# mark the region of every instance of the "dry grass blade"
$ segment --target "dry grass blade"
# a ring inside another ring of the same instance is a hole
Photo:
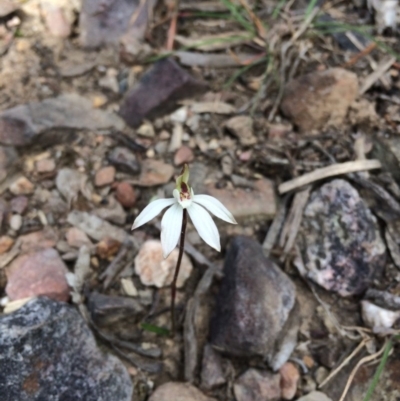
[[[304,188],[304,190],[297,192],[293,200],[291,208],[288,217],[282,230],[280,241],[280,245],[284,247],[283,254],[281,259],[284,259],[288,253],[289,253],[293,246],[302,220],[303,212],[310,194],[311,187]]]
[[[359,368],[363,365],[369,362],[374,361],[378,358],[383,354],[385,350],[387,345],[387,341],[386,341],[382,348],[377,352],[371,355],[365,357],[360,360],[354,368],[351,373],[347,381],[346,385],[340,398],[339,401],[344,401],[345,398],[352,382]]]
[[[363,94],[371,88],[374,83],[380,79],[393,64],[396,60],[395,56],[388,59],[386,59],[378,65],[377,69],[372,73],[366,77],[359,91],[359,95]]]
[[[334,377],[355,357],[364,347],[368,340],[368,339],[364,338],[349,356],[344,359],[342,363],[329,374],[318,387],[321,388],[324,386]]]
[[[312,183],[327,178],[344,174],[381,168],[382,166],[379,160],[372,159],[374,160],[361,160],[335,164],[322,168],[318,169],[286,182],[282,183],[278,188],[280,194],[286,193],[295,189]]]

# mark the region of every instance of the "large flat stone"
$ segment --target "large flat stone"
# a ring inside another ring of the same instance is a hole
[[[0,113],[0,143],[5,145],[22,146],[30,144],[33,140],[37,140],[39,135],[51,130],[51,140],[58,140],[54,137],[65,138],[61,129],[83,129],[94,130],[115,128],[120,129],[124,128],[124,123],[116,114],[106,111],[98,109],[94,109],[91,101],[77,94],[70,93],[61,95],[59,97],[46,99],[41,102],[34,102],[14,107],[6,110]],[[56,134],[53,130],[58,129]]]

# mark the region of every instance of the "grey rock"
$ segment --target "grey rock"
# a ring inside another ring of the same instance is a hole
[[[142,305],[137,300],[128,297],[110,296],[96,292],[92,292],[88,298],[88,308],[95,323],[99,325],[110,325],[121,319],[140,314],[143,310]]]
[[[56,186],[61,195],[65,198],[69,205],[71,202],[76,200],[81,189],[84,181],[83,181],[85,177],[80,171],[69,168],[62,168],[58,173],[56,179]]]
[[[223,384],[226,382],[223,369],[221,356],[214,350],[210,344],[206,344],[204,348],[202,364],[201,377],[201,386],[206,390],[210,390]]]
[[[195,387],[188,383],[168,382],[158,387],[148,400],[151,401],[214,401],[216,399],[207,397],[202,393]]]
[[[90,237],[97,241],[100,241],[106,237],[110,237],[119,242],[123,243],[129,237],[127,233],[122,229],[114,226],[106,221],[102,219],[97,216],[84,212],[77,211],[73,211],[69,213],[67,219],[68,223],[80,229],[84,232]]]
[[[120,38],[125,32],[129,26],[129,22],[140,1],[114,0],[107,0],[103,1],[93,0],[84,0],[82,3],[82,8],[79,21],[80,35],[80,41],[84,47],[93,48],[97,48],[106,44],[117,44]]]
[[[1,363],[0,378],[0,392],[2,401],[67,401],[72,400],[99,401],[130,401],[133,390],[132,382],[124,365],[114,356],[104,354],[98,349],[94,337],[80,314],[70,305],[45,298],[38,298],[29,302],[14,313],[0,317],[0,359]]]
[[[191,97],[203,92],[207,89],[207,85],[201,81],[194,78],[184,70],[171,58],[167,58],[156,62],[152,68],[141,78],[140,82],[127,93],[120,108],[120,114],[128,124],[134,127],[138,127],[141,123],[143,119],[152,119],[173,111],[177,106],[177,101]]]
[[[234,393],[237,401],[257,401],[261,400],[266,401],[276,401],[281,398],[280,375],[271,373],[266,371],[262,371],[251,368],[249,369],[236,380],[234,384]]]
[[[14,147],[6,146],[0,146],[0,181],[3,181],[7,176],[7,169],[16,161],[18,157],[18,153],[16,151]]]
[[[137,160],[135,155],[130,151],[126,148],[122,147],[116,147],[109,153],[107,157],[109,162],[115,166],[119,170],[129,174],[136,174],[140,172],[140,165]]]
[[[93,108],[91,101],[77,94],[69,93],[71,94],[64,94],[58,97],[46,99],[41,102],[34,102],[18,106],[4,111],[0,113],[0,143],[5,145],[22,146],[29,144],[40,135],[46,132],[51,136],[46,136],[46,140],[53,141],[57,139],[57,137],[65,139],[65,135],[60,135],[60,129],[86,129],[93,130],[114,128],[119,129],[123,129],[124,123],[116,114],[106,111]]]
[[[283,272],[269,259],[264,256],[261,245],[247,237],[238,236],[233,239],[225,259],[224,274],[216,301],[215,313],[211,321],[210,332],[211,343],[215,348],[236,356],[245,356],[260,355],[265,356],[274,369],[279,369],[289,356],[294,346],[297,332],[296,319],[292,320],[295,304],[295,287],[287,275]],[[291,340],[289,346],[284,340],[288,334]]]
[[[343,179],[336,179],[324,185],[312,193],[309,201],[305,209],[301,227],[299,232],[298,241],[306,273],[308,277],[329,291],[336,292],[342,296],[358,294],[364,291],[375,277],[382,271],[386,260],[386,250],[385,245],[381,237],[376,219],[360,197],[356,189]]]

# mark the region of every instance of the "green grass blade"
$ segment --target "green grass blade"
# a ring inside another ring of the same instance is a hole
[[[224,88],[225,89],[229,88],[233,83],[237,79],[243,74],[253,67],[262,63],[267,62],[267,58],[266,57],[262,57],[262,58],[251,63],[250,64],[243,67],[235,73],[232,76],[229,80],[225,83]]]
[[[276,6],[275,7],[272,14],[272,19],[276,19],[278,17],[281,10],[287,1],[288,0],[280,0]]]
[[[253,24],[248,21],[242,14],[241,12],[241,8],[235,5],[229,0],[221,0],[224,5],[228,8],[231,13],[232,17],[241,25],[248,31],[254,34],[255,30]]]
[[[364,401],[369,401],[371,398],[374,391],[383,372],[390,352],[393,346],[393,342],[391,338],[387,343],[381,360],[372,380],[370,384],[366,394],[363,400]],[[395,337],[396,340],[400,337]]]
[[[310,1],[306,9],[305,16],[305,20],[308,19],[318,0],[310,0]]]
[[[170,331],[168,329],[154,325],[147,323],[141,323],[141,328],[146,331],[155,333],[159,335],[168,336],[170,335]]]

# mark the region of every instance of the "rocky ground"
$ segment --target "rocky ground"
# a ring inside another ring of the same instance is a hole
[[[397,2],[384,0],[322,1],[224,0],[197,2],[102,0],[0,0],[0,401],[31,400],[139,401],[284,400],[319,401],[397,400],[399,396],[400,242],[400,49],[396,24]],[[183,164],[189,164],[194,192],[215,196],[233,213],[239,224],[234,226],[215,219],[221,235],[222,253],[207,247],[189,221],[177,295],[177,333],[171,335],[170,288],[179,250],[163,260],[159,217],[132,232],[131,227],[136,216],[152,199],[170,197]],[[375,387],[370,386],[377,372],[381,374]]]

